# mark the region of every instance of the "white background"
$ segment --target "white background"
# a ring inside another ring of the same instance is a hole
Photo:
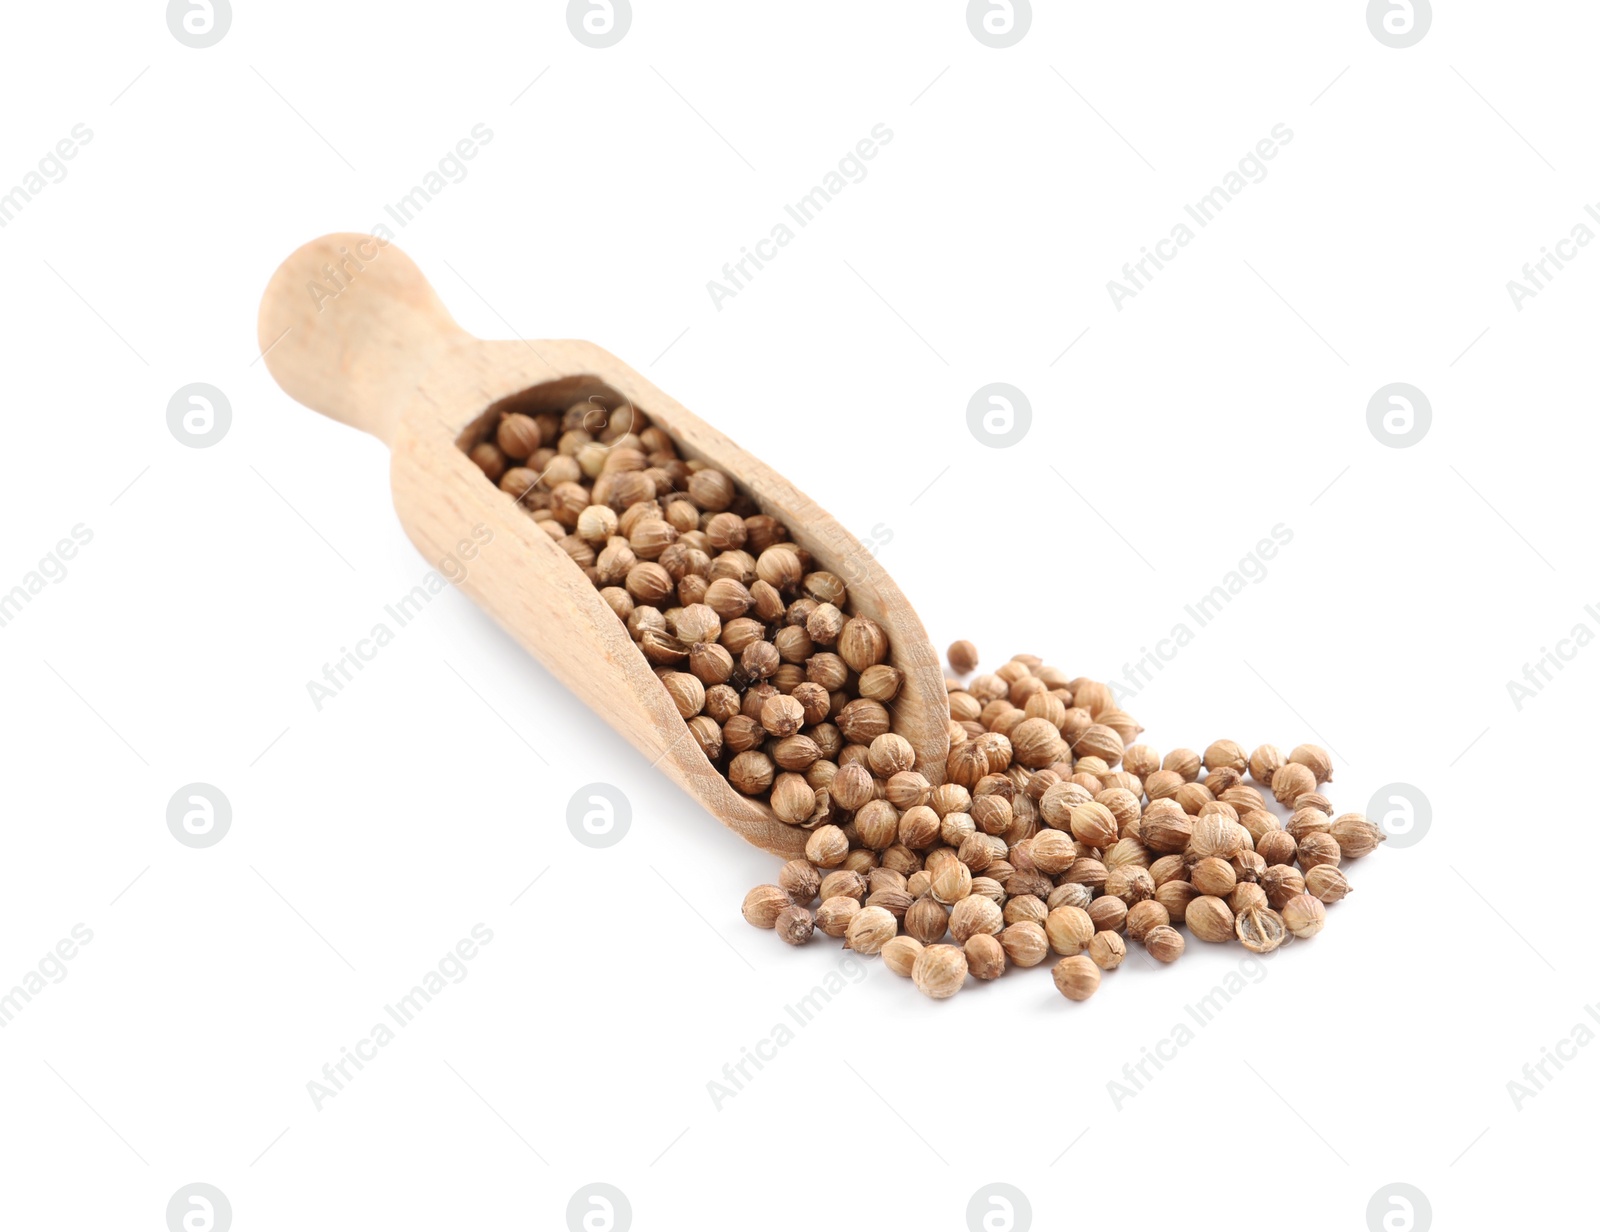
[[[1574,1030],[1595,987],[1586,869],[1595,663],[1587,647],[1519,711],[1505,684],[1581,622],[1600,629],[1591,535],[1596,251],[1585,251],[1518,312],[1505,286],[1598,202],[1593,5],[1453,3],[1410,50],[1382,46],[1357,4],[1040,5],[1027,37],[1006,51],[977,42],[958,3],[638,4],[630,33],[608,51],[581,46],[556,3],[420,8],[239,2],[227,37],[204,51],[179,44],[155,3],[8,10],[0,192],[81,122],[94,139],[0,234],[9,445],[0,464],[0,591],[18,583],[79,522],[94,539],[0,634],[5,685],[0,987],[10,987],[81,921],[95,937],[0,1033],[6,1211],[17,1228],[158,1228],[178,1187],[203,1180],[228,1194],[235,1228],[560,1227],[577,1188],[601,1180],[627,1193],[636,1227],[965,1226],[968,1199],[995,1180],[1028,1194],[1036,1228],[1142,1220],[1363,1229],[1370,1197],[1395,1180],[1421,1188],[1441,1228],[1552,1218],[1589,1168],[1600,1049],[1586,1048],[1518,1111],[1506,1084]],[[1382,784],[1413,783],[1432,803],[1431,832],[1350,867],[1357,890],[1314,942],[1290,947],[1120,1111],[1106,1087],[1247,955],[1198,945],[1172,969],[1131,958],[1086,1005],[1063,1002],[1041,968],[931,1004],[875,962],[719,1111],[706,1087],[846,957],[830,941],[793,951],[739,919],[743,892],[777,870],[672,788],[453,590],[318,713],[305,687],[427,570],[391,514],[383,447],[288,400],[257,360],[255,309],[276,262],[323,231],[369,229],[479,122],[493,141],[397,238],[476,334],[592,338],[789,475],[879,551],[939,643],[971,636],[991,664],[1026,649],[1076,674],[1116,677],[1281,522],[1293,542],[1129,704],[1155,747],[1317,740],[1336,752],[1335,804],[1361,811]],[[318,1112],[305,1087],[480,921],[495,938],[423,1015]],[[746,291],[715,309],[705,287],[880,122],[894,140]],[[1280,122],[1294,140],[1144,292],[1115,309],[1105,287]],[[597,779],[625,792],[635,820],[622,844],[590,851],[567,833],[567,799]],[[1022,446],[988,449],[965,426],[972,391],[998,380],[1026,391],[1034,420]],[[226,792],[233,826],[218,846],[192,851],[167,832],[166,801],[194,780]],[[234,422],[215,447],[187,449],[166,428],[168,397],[197,380],[226,392]],[[1426,391],[1434,421],[1418,446],[1390,449],[1367,430],[1368,398],[1394,380]]]

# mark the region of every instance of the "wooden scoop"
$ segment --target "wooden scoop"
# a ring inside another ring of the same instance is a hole
[[[454,581],[566,686],[721,821],[754,845],[788,856],[802,851],[808,832],[779,821],[765,804],[740,795],[704,756],[644,657],[585,575],[514,499],[490,482],[465,453],[506,410],[558,412],[593,395],[627,400],[673,437],[685,459],[699,459],[729,475],[824,568],[844,579],[855,611],[877,620],[890,635],[891,661],[906,677],[892,709],[894,727],[916,750],[918,771],[941,783],[949,741],[942,669],[922,625],[901,591],[862,544],[794,486],[600,347],[581,341],[483,341],[460,329],[414,263],[395,246],[368,235],[334,233],[301,247],[280,266],[267,286],[259,313],[259,341],[268,369],[287,394],[314,410],[376,436],[390,447],[393,497],[401,524],[423,556],[435,565],[454,559],[466,571]]]

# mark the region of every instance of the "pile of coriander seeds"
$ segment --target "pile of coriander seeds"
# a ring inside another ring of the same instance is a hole
[[[1068,676],[1031,655],[1018,655],[992,673],[947,681],[951,743],[944,782],[916,802],[896,801],[890,782],[871,772],[882,736],[862,750],[841,750],[835,784],[848,773],[864,782],[855,811],[812,831],[804,857],[783,865],[777,884],[755,887],[744,900],[744,918],[796,945],[820,930],[859,954],[876,955],[932,999],[952,997],[972,977],[981,982],[1052,959],[1055,986],[1068,1000],[1087,1000],[1135,943],[1161,964],[1183,956],[1187,934],[1204,943],[1238,942],[1258,955],[1322,931],[1326,909],[1351,891],[1341,863],[1371,853],[1387,836],[1362,814],[1337,815],[1321,788],[1333,775],[1326,751],[1306,743],[1285,754],[1270,744],[1249,751],[1232,740],[1217,740],[1200,753],[1179,747],[1163,755],[1134,740],[1142,730],[1101,682]],[[959,677],[977,666],[976,649],[964,640],[949,647],[948,660]]]
[[[634,408],[589,400],[556,414],[508,412],[468,454],[579,566],[626,627],[709,761],[743,794],[767,804],[781,821],[810,831],[804,854],[744,898],[744,918],[798,946],[821,932],[861,955],[876,955],[934,999],[1052,958],[1055,987],[1069,1000],[1087,1000],[1135,943],[1161,964],[1178,960],[1187,940],[1240,943],[1259,955],[1321,932],[1326,908],[1351,890],[1340,865],[1373,851],[1387,836],[1360,813],[1337,815],[1322,788],[1332,777],[1331,759],[1315,745],[1247,750],[1231,739],[1164,754],[1135,741],[1143,728],[1116,705],[1110,688],[1021,654],[986,675],[970,642],[949,647],[949,740],[943,784],[933,785],[915,769],[915,749],[891,728],[889,708],[904,683],[881,625],[852,611],[844,581],[822,569],[722,471],[679,457],[671,437]]]
[[[845,584],[836,574],[813,568],[809,552],[792,542],[789,528],[761,511],[725,473],[696,461],[681,459],[670,436],[632,406],[607,407],[590,398],[558,414],[508,412],[468,454],[486,476],[515,499],[583,571],[626,627],[707,758],[740,793],[764,803],[786,824],[813,827],[835,819],[864,824],[858,811],[883,792],[906,807],[928,793],[928,780],[910,772],[915,758],[908,742],[892,733],[888,705],[900,692],[904,674],[889,663],[889,637],[875,621],[852,613]],[[847,783],[834,784],[839,769],[850,766]]]

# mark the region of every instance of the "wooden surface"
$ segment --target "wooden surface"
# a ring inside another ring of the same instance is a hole
[[[649,665],[587,578],[511,497],[489,482],[460,448],[493,407],[563,407],[601,386],[625,397],[674,438],[683,457],[702,460],[735,478],[765,512],[783,521],[817,564],[845,580],[854,610],[881,622],[891,638],[891,662],[905,673],[905,685],[891,709],[895,730],[909,739],[930,782],[942,781],[948,734],[943,671],[920,621],[897,586],[862,545],[804,494],[608,352],[582,341],[481,341],[458,327],[415,265],[392,244],[379,248],[372,236],[328,235],[295,251],[275,273],[262,299],[258,337],[272,375],[299,402],[389,443],[394,502],[402,524],[424,558],[436,565],[485,530],[493,535],[458,584],[557,678],[723,823],[757,846],[789,856],[802,850],[807,833],[778,821],[765,805],[738,794],[703,755]],[[326,273],[342,268],[343,287]]]

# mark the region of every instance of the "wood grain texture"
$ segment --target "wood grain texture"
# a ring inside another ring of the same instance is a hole
[[[578,697],[722,822],[756,846],[787,856],[801,852],[808,833],[779,821],[765,805],[738,794],[705,758],[641,653],[588,579],[513,499],[488,481],[462,450],[480,424],[504,409],[559,409],[601,390],[621,395],[674,438],[683,457],[705,461],[733,477],[765,512],[783,521],[817,564],[845,580],[854,610],[880,622],[890,635],[891,662],[906,674],[903,690],[891,707],[894,728],[917,749],[917,768],[935,783],[942,782],[948,737],[943,671],[922,624],[898,587],[866,549],[810,498],[608,352],[583,341],[481,341],[458,328],[414,264],[391,243],[380,250],[370,236],[330,235],[298,249],[275,273],[262,300],[258,335],[272,376],[298,401],[389,443],[395,508],[408,535],[430,564],[461,556],[461,544],[492,534],[457,584]],[[341,252],[354,258],[345,287],[327,299],[315,287],[333,288],[322,267],[340,268]]]

